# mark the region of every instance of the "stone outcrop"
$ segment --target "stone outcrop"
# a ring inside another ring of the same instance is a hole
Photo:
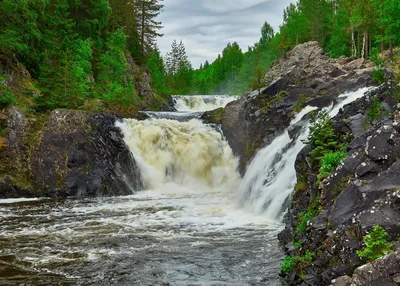
[[[322,107],[330,105],[335,98],[344,91],[350,91],[373,85],[371,77],[373,65],[370,61],[351,58],[330,59],[323,51],[317,42],[309,42],[296,47],[275,63],[267,72],[265,77],[267,86],[259,91],[253,92],[244,96],[240,99],[227,105],[221,117],[222,129],[235,154],[241,158],[241,170],[243,174],[248,161],[252,159],[258,149],[269,143],[287,128],[296,110],[308,105]],[[207,121],[212,123],[212,118]],[[203,118],[207,119],[207,113]]]
[[[141,177],[140,172],[130,151],[123,141],[122,133],[115,125],[117,117],[109,114],[81,111],[55,110],[46,118],[28,118],[18,109],[10,108],[6,129],[6,144],[0,148],[0,197],[42,196],[61,197],[76,197],[126,195],[142,189]]]
[[[346,276],[342,276],[338,278],[333,280],[332,286],[362,286],[366,285],[377,286],[393,286],[400,285],[400,251],[387,255],[370,263],[364,265],[355,269],[354,273],[352,277]]]
[[[125,56],[128,64],[127,71],[127,75],[131,76],[140,99],[139,103],[138,101],[140,111],[176,111],[171,97],[166,98],[158,95],[153,88],[153,84],[151,76],[147,69],[136,64],[131,54],[126,52]]]
[[[366,262],[357,255],[355,251],[363,248],[363,237],[376,225],[382,226],[388,233],[390,241],[398,241],[400,230],[400,165],[399,161],[400,155],[400,113],[397,109],[397,87],[392,83],[387,83],[372,91],[368,92],[365,96],[348,105],[332,120],[336,134],[342,135],[347,144],[347,157],[332,174],[321,182],[317,181],[318,170],[310,164],[312,147],[308,146],[298,155],[296,163],[297,178],[307,179],[303,187],[297,188],[293,195],[290,210],[285,219],[286,229],[278,236],[289,255],[301,255],[307,250],[313,253],[312,263],[305,265],[300,269],[295,269],[286,277],[290,285],[330,285],[332,280],[338,278],[334,285],[395,285],[394,280],[400,269],[398,256],[388,255],[390,262],[396,257],[397,273],[390,270],[390,265],[379,261],[354,270]],[[373,120],[368,113],[371,109],[375,96],[380,102],[379,112],[382,114],[380,120]],[[300,230],[299,225],[304,218],[304,213],[312,213],[313,217],[308,222],[305,230]],[[296,241],[301,241],[301,247],[295,250],[293,246]],[[374,273],[372,277],[365,269],[369,269]],[[306,275],[299,273],[305,271]]]

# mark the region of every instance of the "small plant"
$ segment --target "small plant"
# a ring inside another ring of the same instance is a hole
[[[385,114],[386,110],[380,103],[379,99],[375,96],[374,96],[372,104],[370,108],[368,109],[366,113],[370,122],[371,122],[382,119],[383,115]]]
[[[334,152],[325,154],[323,158],[321,160],[321,165],[318,176],[318,180],[320,181],[327,177],[332,171],[336,169],[336,168],[340,163],[346,156],[347,154],[343,151],[337,151],[339,152]]]
[[[300,272],[302,272],[303,268],[310,264],[312,261],[313,256],[312,252],[309,251],[308,250],[304,256],[296,256],[290,257],[292,256],[287,256],[285,257],[281,266],[281,272],[286,275],[290,273],[296,267],[298,267]]]
[[[374,82],[380,85],[387,81],[385,74],[385,73],[383,69],[379,68],[380,69],[374,69],[372,72],[372,78]]]
[[[369,261],[371,261],[393,252],[392,244],[387,241],[388,235],[384,228],[380,226],[375,226],[371,232],[364,237],[364,242],[365,246],[364,250],[356,251],[357,255],[361,258],[365,258]]]
[[[299,249],[300,248],[302,244],[302,240],[301,239],[299,240],[296,242],[295,242],[293,246],[294,246],[294,249]]]
[[[308,212],[304,213],[305,212],[300,212],[298,215],[298,216],[300,219],[301,220],[299,225],[297,226],[296,231],[297,232],[303,232],[306,230],[307,224],[311,219],[315,217],[316,214],[314,210],[309,210]]]
[[[281,266],[281,272],[286,275],[292,271],[296,264],[295,257],[287,256],[286,256],[283,261],[282,265]]]
[[[344,144],[339,143],[339,141],[335,133],[335,131],[332,125],[330,116],[327,111],[322,111],[312,116],[310,122],[310,133],[308,137],[304,142],[306,144],[311,144],[314,148],[310,153],[313,159],[319,162],[323,158],[325,154],[335,152],[343,148]]]
[[[294,112],[298,113],[299,112],[304,108],[307,100],[306,96],[304,94],[300,94],[298,101],[297,101],[295,106],[294,108]]]
[[[7,91],[3,91],[1,95],[0,96],[0,107],[2,106],[4,107],[15,103],[15,99],[13,94],[11,92]]]

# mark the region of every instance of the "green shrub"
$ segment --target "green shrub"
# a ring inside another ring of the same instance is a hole
[[[314,160],[319,161],[323,158],[325,154],[334,152],[338,151],[344,147],[344,144],[340,143],[331,122],[331,119],[327,111],[321,111],[318,113],[312,115],[310,122],[310,132],[308,138],[303,142],[306,144],[311,144],[314,148],[310,154]]]
[[[336,169],[336,168],[340,163],[346,156],[347,154],[343,151],[337,151],[339,152],[334,152],[325,154],[323,158],[321,160],[321,165],[318,176],[318,180],[320,180],[320,181],[329,175],[332,171]]]
[[[3,107],[10,105],[15,103],[15,99],[13,93],[12,93],[8,91],[3,91],[1,95],[0,96],[0,106]]]
[[[379,68],[380,69],[374,69],[372,73],[372,78],[375,83],[379,84],[379,85],[384,83],[387,80],[385,75],[384,70]]]
[[[301,239],[299,240],[296,242],[295,242],[293,246],[294,246],[294,249],[299,249],[300,248],[302,244],[302,240]]]
[[[304,213],[305,212],[300,212],[298,215],[298,216],[300,219],[301,220],[299,225],[297,226],[296,231],[297,232],[303,232],[306,230],[307,224],[311,219],[315,217],[316,213],[314,210],[309,210],[308,212]]]
[[[287,256],[285,257],[281,266],[281,272],[286,275],[290,273],[296,267],[298,267],[300,273],[301,272],[302,272],[304,267],[308,266],[312,261],[313,254],[309,251],[308,250],[304,256],[296,256],[290,257],[292,256]]]
[[[383,115],[387,112],[385,108],[381,105],[379,100],[375,95],[371,106],[367,111],[366,113],[370,122],[374,122],[373,121],[382,119]]]
[[[287,256],[286,256],[283,261],[282,265],[281,266],[281,271],[283,274],[287,274],[291,272],[295,266],[296,264],[295,257]]]
[[[375,226],[373,230],[368,235],[364,236],[364,240],[365,248],[360,251],[356,251],[357,255],[361,258],[365,258],[370,261],[371,261],[393,252],[392,244],[388,242],[387,243],[388,235],[384,228],[380,226]]]

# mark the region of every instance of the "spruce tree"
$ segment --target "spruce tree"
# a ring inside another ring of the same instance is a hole
[[[158,31],[163,27],[160,22],[156,20],[157,17],[161,12],[164,5],[160,4],[161,0],[135,0],[135,6],[137,13],[137,25],[140,37],[140,54],[142,58],[146,55],[146,53],[150,52],[154,49],[155,45],[156,38],[163,35]]]

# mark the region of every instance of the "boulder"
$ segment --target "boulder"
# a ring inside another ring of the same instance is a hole
[[[293,116],[306,105],[316,106],[320,108],[328,106],[344,91],[350,91],[373,85],[371,76],[373,64],[367,60],[345,59],[330,59],[323,51],[317,42],[309,42],[297,46],[272,65],[265,75],[266,87],[243,96],[238,100],[227,105],[224,111],[220,122],[214,122],[213,116],[204,115],[207,123],[221,123],[223,131],[235,154],[240,157],[240,168],[243,175],[247,165],[258,150],[268,144],[288,127]]]
[[[0,160],[2,164],[0,175],[0,197],[39,196],[64,197],[87,197],[98,196],[127,195],[142,189],[142,183],[140,171],[130,151],[125,143],[121,132],[115,125],[116,120],[121,120],[111,114],[66,110],[55,110],[42,122],[32,121],[23,115],[19,110],[11,109],[9,122],[7,130],[7,145],[5,149],[0,151]]]

